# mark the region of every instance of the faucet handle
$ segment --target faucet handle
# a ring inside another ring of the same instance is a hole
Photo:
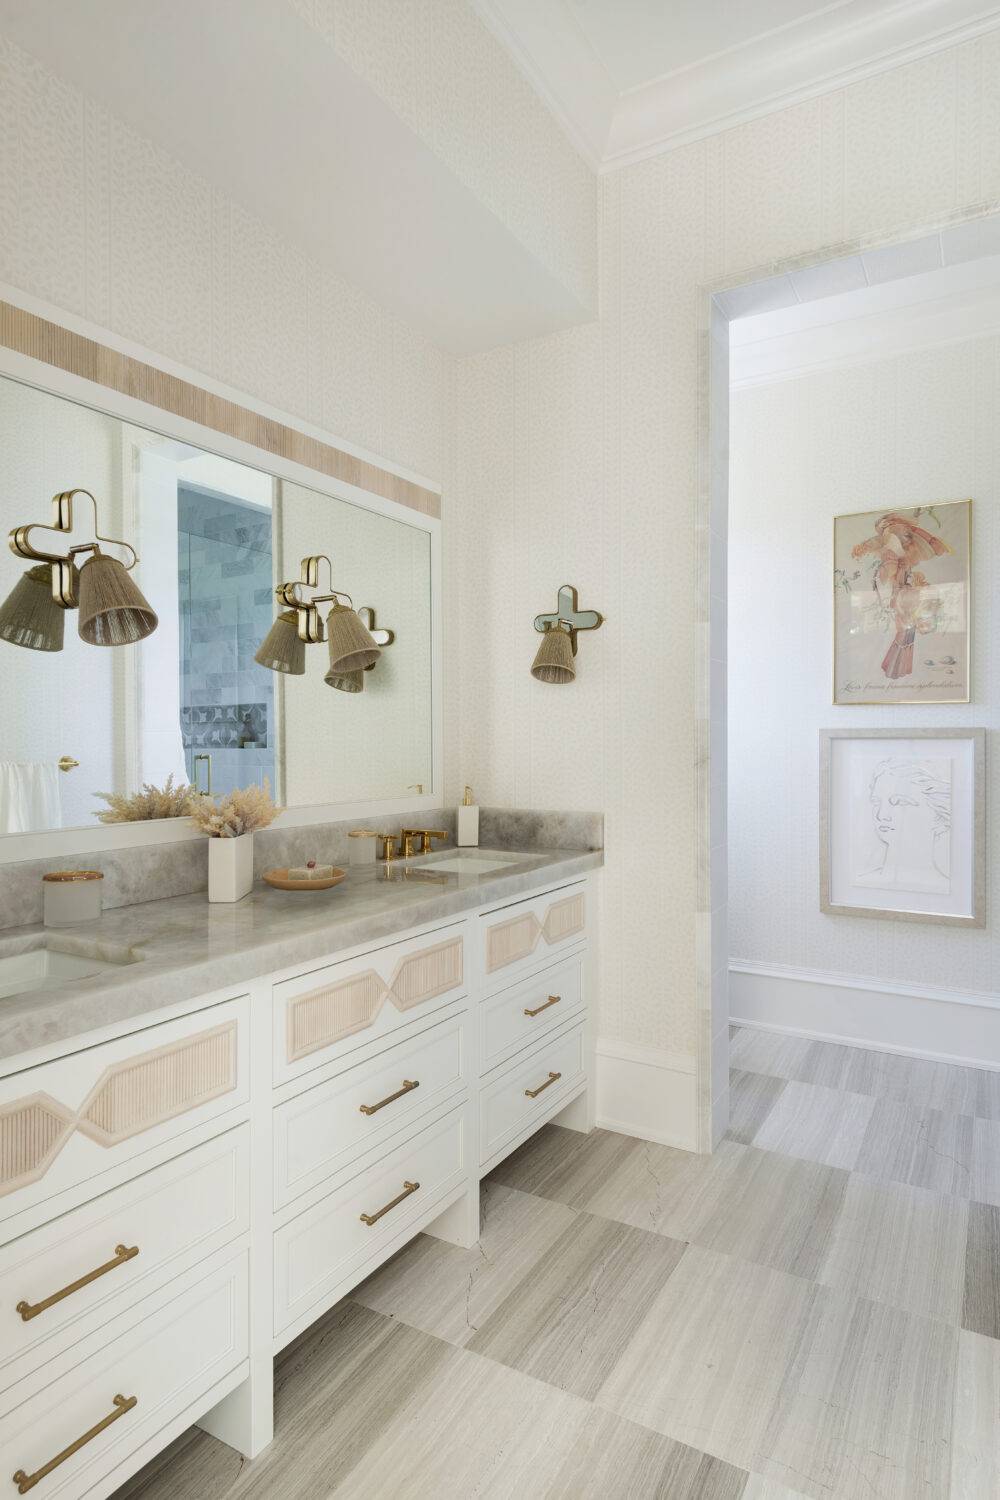
[[[421,830],[422,842],[422,853],[428,853],[432,852],[432,840],[437,839],[445,842],[449,837],[448,831],[443,830]]]
[[[396,857],[396,845],[395,836],[390,834],[380,835],[377,836],[381,846],[380,851],[380,858],[388,862]]]

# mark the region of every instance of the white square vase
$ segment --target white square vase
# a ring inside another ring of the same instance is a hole
[[[249,833],[235,838],[212,837],[208,841],[208,896],[209,902],[236,902],[250,893],[253,883],[253,834]]]

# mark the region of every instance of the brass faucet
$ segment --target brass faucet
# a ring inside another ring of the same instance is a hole
[[[419,854],[427,854],[432,852],[432,839],[446,840],[449,836],[447,831],[441,830],[409,829],[404,828],[401,832],[400,839],[400,852],[403,858],[408,858],[418,852],[414,847],[414,840],[419,838],[420,842]]]

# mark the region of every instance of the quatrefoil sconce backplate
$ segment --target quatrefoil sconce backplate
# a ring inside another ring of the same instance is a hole
[[[129,574],[139,559],[130,543],[104,537],[99,530],[98,505],[92,492],[76,487],[52,497],[52,524],[32,523],[13,529],[9,538],[10,550],[17,556],[34,563],[0,606],[0,639],[34,650],[57,651],[63,648],[65,611],[79,609],[79,634],[86,643],[101,646],[129,645],[151,634],[159,620]],[[93,538],[65,546],[74,531],[74,499],[85,495],[93,508]],[[102,549],[116,549],[123,557]]]
[[[394,643],[394,631],[375,628],[374,608],[365,606],[356,611],[350,595],[332,586],[332,561],[323,553],[302,558],[300,578],[277,584],[275,592],[281,611],[255,655],[256,661],[274,671],[299,676],[305,672],[305,646],[328,641],[330,665],[323,681],[341,691],[355,693],[364,690],[364,672],[374,668],[384,648]],[[322,563],[326,564],[329,586],[324,593],[320,580]],[[319,607],[323,604],[331,606],[324,623]]]
[[[577,653],[577,639],[579,631],[598,629],[604,622],[604,617],[597,611],[579,609],[577,588],[564,584],[558,591],[556,612],[535,616],[534,629],[544,635],[531,670],[537,680],[551,684],[564,684],[574,680],[576,671],[574,659]]]

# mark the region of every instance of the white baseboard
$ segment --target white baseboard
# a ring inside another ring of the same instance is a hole
[[[826,972],[732,961],[730,965],[730,1012],[732,1023],[813,1039],[1000,1071],[1000,996],[989,993],[950,990],[842,976]]]
[[[598,1039],[595,1045],[596,1065],[597,1125],[605,1129],[662,1144],[693,1151],[697,1149],[697,1099],[695,1058],[687,1055],[642,1048],[608,1039]]]

